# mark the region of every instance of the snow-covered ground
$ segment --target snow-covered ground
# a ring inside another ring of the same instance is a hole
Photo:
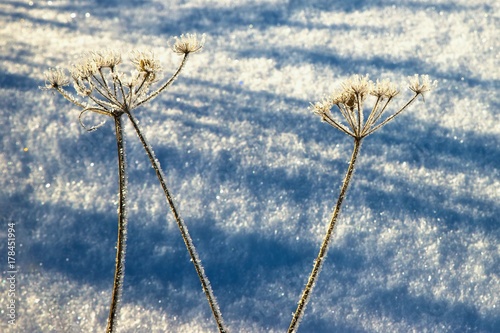
[[[415,73],[428,74],[440,83],[437,89],[415,104],[401,116],[365,141],[327,259],[298,332],[500,332],[500,69],[500,3],[494,0],[378,1],[276,0],[196,1],[71,0],[38,1],[2,0],[0,4],[0,259],[0,332],[104,332],[114,269],[118,180],[113,121],[89,134],[78,124],[78,110],[59,95],[37,89],[44,84],[43,72],[53,66],[68,67],[84,52],[101,48],[150,49],[161,59],[166,76],[174,71],[181,58],[166,45],[171,37],[190,32],[208,34],[204,51],[193,55],[178,80],[165,94],[135,113],[161,162],[182,215],[190,230],[231,332],[285,332],[331,215],[352,148],[353,140],[320,121],[307,108],[351,74],[369,74],[371,79],[388,78],[399,84]],[[129,231],[123,305],[118,332],[216,332],[216,327],[181,238],[147,158],[130,124],[126,123],[129,182]],[[16,326],[8,325],[9,288],[7,258],[8,223],[15,223],[16,247]],[[405,91],[393,106],[402,105],[410,95]]]

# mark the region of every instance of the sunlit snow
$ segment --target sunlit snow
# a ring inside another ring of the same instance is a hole
[[[116,147],[112,120],[94,132],[86,132],[78,122],[79,111],[59,95],[38,89],[45,84],[43,72],[52,67],[69,68],[84,52],[106,48],[121,49],[125,60],[132,49],[152,50],[161,61],[166,77],[174,71],[181,58],[169,49],[168,40],[184,33],[206,33],[206,45],[201,53],[193,54],[177,81],[161,96],[135,113],[165,172],[170,187],[198,251],[230,332],[285,332],[325,232],[352,149],[352,139],[324,123],[307,108],[353,74],[369,74],[372,80],[387,78],[401,86],[413,73],[426,74],[439,82],[437,88],[363,143],[359,160],[326,261],[298,332],[500,332],[500,44],[500,2],[492,0],[354,0],[241,0],[229,1],[177,0],[88,0],[36,1],[2,0],[0,4],[0,259],[0,332],[104,332],[114,271],[118,191]],[[124,293],[118,332],[213,332],[217,330],[200,284],[150,163],[130,124],[124,118],[129,178],[129,228]],[[15,222],[17,275],[16,290],[16,326],[8,325],[7,224]],[[393,106],[402,105],[410,93],[403,91]],[[97,124],[104,119],[96,114],[85,120]]]

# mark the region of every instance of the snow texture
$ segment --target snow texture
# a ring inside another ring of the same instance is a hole
[[[369,74],[371,79],[388,78],[400,85],[414,73],[429,74],[440,86],[362,144],[358,163],[326,261],[298,332],[500,332],[500,70],[500,2],[493,0],[338,0],[238,0],[232,1],[198,0],[86,0],[38,1],[2,0],[0,4],[0,259],[0,332],[104,332],[109,304],[115,257],[118,189],[116,150],[112,121],[90,134],[78,124],[79,111],[59,95],[37,89],[44,84],[43,72],[52,67],[69,68],[84,52],[113,47],[127,53],[133,49],[152,50],[162,63],[167,78],[182,59],[168,48],[169,38],[186,33],[207,33],[206,45],[201,53],[193,54],[177,81],[164,94],[135,112],[161,164],[181,214],[187,224],[231,332],[285,332],[326,229],[353,145],[352,139],[324,123],[307,109],[352,74]],[[118,332],[213,332],[217,330],[195,272],[150,163],[129,122],[124,117],[129,179],[129,226],[125,280]],[[15,221],[17,277],[16,286],[16,326],[8,325],[7,223]],[[97,114],[84,121],[97,124],[104,119]],[[410,94],[406,91],[395,101],[401,106]]]

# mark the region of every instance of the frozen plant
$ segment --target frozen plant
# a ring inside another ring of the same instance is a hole
[[[341,187],[339,196],[318,254],[314,262],[312,270],[302,293],[288,330],[288,333],[296,332],[303,316],[305,308],[310,297],[314,286],[325,259],[330,241],[333,233],[348,186],[352,177],[362,140],[382,127],[392,120],[412,104],[418,97],[436,87],[436,81],[431,82],[427,75],[414,75],[409,82],[409,89],[413,92],[413,96],[397,111],[389,116],[384,116],[388,106],[399,93],[398,88],[388,80],[373,82],[366,76],[355,75],[341,84],[341,89],[319,102],[312,104],[311,108],[314,113],[320,116],[323,121],[354,139],[354,147],[345,177]],[[367,116],[364,111],[364,103],[370,95],[375,103]],[[332,112],[332,108],[342,116],[337,118]]]
[[[116,328],[124,274],[127,221],[126,216],[126,191],[127,184],[125,154],[121,116],[125,114],[131,122],[145,150],[158,178],[200,280],[220,332],[226,332],[220,310],[186,225],[179,214],[166,183],[166,179],[152,149],[141,130],[135,117],[132,112],[138,107],[152,100],[173,83],[185,65],[190,54],[198,51],[204,46],[204,35],[187,34],[173,39],[171,47],[172,51],[183,56],[182,61],[172,76],[163,83],[159,82],[161,67],[159,61],[152,52],[132,51],[130,59],[135,68],[134,72],[129,76],[117,69],[123,60],[119,52],[108,50],[88,53],[80,62],[74,65],[71,71],[71,77],[76,91],[85,101],[81,101],[65,88],[70,82],[63,71],[59,69],[52,69],[46,72],[46,83],[45,88],[59,92],[63,97],[82,109],[79,118],[81,125],[90,132],[96,129],[104,123],[89,128],[83,124],[83,117],[88,111],[114,118],[118,154],[119,180],[118,233],[115,274],[110,309],[107,326],[107,332],[115,332]]]

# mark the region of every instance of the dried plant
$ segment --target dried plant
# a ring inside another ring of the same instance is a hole
[[[404,106],[390,116],[384,117],[388,106],[399,93],[397,86],[387,80],[378,81],[374,83],[365,76],[354,75],[342,84],[339,91],[311,106],[312,111],[321,117],[321,119],[333,127],[350,136],[354,139],[354,147],[346,174],[342,184],[335,208],[329,223],[326,234],[320,247],[319,252],[314,262],[313,267],[305,287],[302,293],[288,330],[289,333],[296,332],[326,256],[331,238],[340,212],[341,206],[345,196],[355,168],[355,164],[360,150],[362,140],[382,127],[392,120],[411,105],[419,96],[435,87],[436,82],[431,82],[427,75],[416,75],[410,78],[409,88],[414,94]],[[364,112],[364,103],[371,95],[376,102],[367,116]],[[342,120],[332,114],[332,108],[340,113]]]
[[[61,69],[52,69],[46,72],[46,84],[44,88],[57,91],[65,98],[83,110],[80,113],[79,120],[82,126],[89,131],[93,131],[103,124],[89,127],[83,124],[83,117],[88,111],[114,118],[118,155],[119,177],[118,235],[115,273],[110,310],[108,318],[107,332],[115,332],[124,275],[126,234],[127,227],[126,206],[127,181],[125,164],[125,151],[121,121],[121,116],[125,114],[131,122],[143,146],[156,173],[168,203],[173,214],[199,278],[220,332],[226,332],[220,310],[186,225],[180,216],[167,186],[166,179],[151,147],[144,136],[132,111],[138,107],[152,100],[172,84],[184,67],[190,54],[198,51],[204,46],[204,36],[199,36],[195,34],[189,34],[174,38],[171,47],[172,51],[183,56],[181,63],[173,75],[163,83],[159,83],[161,68],[159,61],[152,52],[133,51],[131,55],[131,61],[136,71],[129,76],[117,70],[122,61],[122,55],[118,52],[109,50],[89,53],[78,63],[74,65],[71,71],[71,77],[76,91],[86,102],[81,101],[65,88],[71,82]]]

